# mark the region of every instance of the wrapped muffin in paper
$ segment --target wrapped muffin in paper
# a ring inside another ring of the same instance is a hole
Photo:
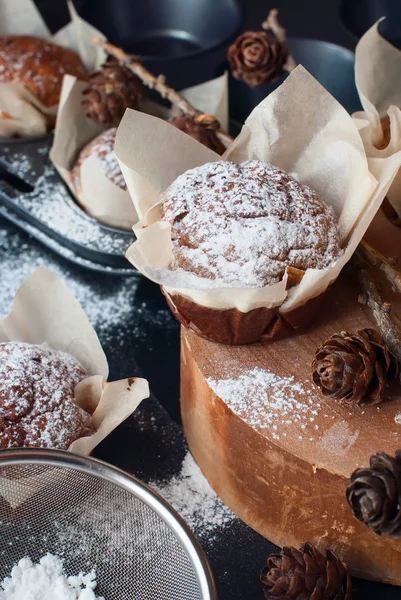
[[[55,35],[51,34],[32,0],[16,0],[11,3],[6,0],[0,0],[0,36],[32,36],[52,43],[75,52],[80,58],[85,68],[81,67],[82,76],[88,77],[85,70],[90,71],[98,68],[104,61],[106,57],[104,50],[94,43],[93,39],[95,35],[101,35],[97,30],[83,21],[78,15],[71,1],[67,1],[71,18],[71,22],[60,30]],[[48,129],[54,125],[58,104],[47,105],[30,91],[20,82],[5,82],[0,84],[0,138],[43,136]],[[32,77],[28,69],[26,77]],[[58,68],[63,69],[62,62]]]
[[[118,163],[113,150],[116,129],[103,126],[86,116],[82,103],[87,84],[71,76],[65,76],[56,123],[54,142],[50,152],[50,158],[60,174],[78,201],[87,212],[105,224],[129,230],[138,220],[136,206],[141,204],[142,199],[157,201],[158,195],[150,183],[138,176],[136,180],[136,197],[133,203],[128,192]],[[188,98],[198,109],[215,115],[225,128],[228,121],[227,74],[218,78],[183,91],[182,95]],[[145,98],[140,101],[140,109],[165,119],[176,116],[174,109],[168,109]],[[139,144],[133,150],[140,153],[142,149]],[[136,144],[134,131],[133,144]]]
[[[401,82],[400,78],[401,64],[401,51],[395,47],[379,34],[379,21],[366,32],[357,45],[355,61],[355,79],[363,110],[354,114],[353,117],[362,137],[366,152],[369,157],[380,159],[386,159],[401,150]],[[401,174],[397,174],[386,196],[400,219],[401,217]]]
[[[214,341],[231,344],[249,343],[282,335],[301,325],[315,315],[315,305],[352,255],[378,209],[401,163],[401,152],[380,161],[366,157],[362,141],[353,120],[335,99],[302,67],[298,67],[277,90],[256,107],[248,119],[241,133],[228,149],[223,159],[237,163],[257,159],[296,174],[299,182],[312,188],[326,204],[333,209],[337,218],[342,252],[338,259],[325,269],[307,269],[294,283],[293,270],[289,268],[280,282],[262,287],[224,287],[217,281],[180,270],[172,270],[173,248],[170,224],[161,219],[161,203],[150,206],[154,196],[136,206],[141,221],[134,229],[138,240],[128,249],[127,257],[146,277],[160,284],[175,314],[185,326]],[[115,150],[134,202],[137,177],[143,178],[161,194],[183,172],[203,164],[220,160],[218,156],[162,121],[128,110],[118,130]],[[140,144],[143,150],[136,154],[132,141],[135,130],[135,144]]]
[[[91,418],[91,433],[77,439],[68,447],[68,451],[87,455],[119,425],[134,412],[142,400],[149,397],[149,383],[144,379],[132,377],[114,382],[107,382],[108,372],[107,360],[96,334],[80,305],[67,288],[63,281],[45,267],[40,267],[27,278],[16,293],[11,313],[0,324],[0,342],[24,342],[28,344],[39,345],[54,351],[60,351],[67,354],[79,364],[86,373],[86,377],[79,382],[75,388],[75,404]],[[25,501],[46,488],[48,473],[24,476],[14,479],[14,472],[11,466],[9,479],[13,479],[14,493],[10,496],[10,480],[3,483],[0,477],[0,500],[8,503],[7,510],[12,510],[14,517],[26,518]],[[58,478],[58,483],[66,488],[66,494],[71,493],[68,483],[68,474],[59,471],[53,475]],[[21,505],[22,513],[14,512]],[[43,446],[42,442],[36,442],[34,446]]]
[[[67,358],[60,354],[61,366],[69,357],[73,357],[74,372],[78,370],[80,375],[75,390],[75,404],[90,416],[90,420],[85,419],[87,435],[79,437],[69,445],[68,450],[87,455],[110,433],[134,411],[142,400],[150,395],[147,380],[134,377],[114,382],[107,382],[108,374],[108,364],[98,338],[80,305],[68,290],[63,281],[45,267],[40,267],[22,284],[15,296],[12,310],[9,316],[0,322],[0,343],[17,342],[33,345],[44,346],[44,350],[59,351],[68,354]],[[38,441],[31,445],[67,449],[53,443],[51,434],[44,438],[45,444]],[[17,370],[16,374],[19,384],[24,386],[23,373]],[[3,391],[7,393],[7,380],[3,381]],[[56,386],[57,382],[51,381],[48,386]],[[46,390],[44,385],[40,388],[45,395]],[[7,355],[3,353],[3,360],[7,360]],[[53,371],[49,363],[48,373]],[[24,360],[23,346],[21,360]],[[61,371],[67,378],[67,372]],[[26,437],[31,439],[28,431]]]

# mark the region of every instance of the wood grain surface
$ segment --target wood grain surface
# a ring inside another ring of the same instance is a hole
[[[352,270],[347,268],[330,290],[314,323],[291,338],[268,343],[236,347],[220,345],[201,338],[182,328],[181,359],[181,406],[184,428],[192,453],[211,484],[224,501],[248,524],[271,541],[281,546],[291,544],[297,546],[308,540],[324,549],[330,547],[346,561],[352,574],[370,579],[401,585],[401,542],[385,536],[380,537],[354,519],[345,499],[347,480],[354,469],[368,464],[372,453],[382,451],[392,454],[400,447],[401,423],[401,389],[397,383],[386,390],[385,401],[378,406],[355,406],[324,398],[311,380],[311,364],[316,348],[335,332],[375,326],[368,308],[358,302],[359,291]],[[393,225],[380,212],[366,236],[367,240],[384,254],[401,258],[401,230]],[[285,385],[273,412],[269,402],[261,405],[260,390],[251,380],[263,371],[284,378]],[[392,316],[401,326],[401,295],[394,293],[383,277],[376,273],[384,300],[392,303]],[[239,393],[242,384],[234,383],[244,381],[243,394]],[[229,398],[231,387],[236,392]]]

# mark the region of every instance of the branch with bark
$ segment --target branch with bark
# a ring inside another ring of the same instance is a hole
[[[275,8],[270,10],[268,17],[263,22],[261,26],[266,31],[270,30],[274,35],[279,42],[286,47],[288,54],[286,62],[283,68],[289,73],[295,69],[297,65],[296,61],[292,55],[287,39],[287,34],[286,30],[280,23],[278,19],[278,15],[279,13],[278,9]]]
[[[383,338],[385,342],[401,364],[401,332],[391,317],[391,304],[387,302],[383,301],[379,290],[365,263],[363,250],[358,249],[355,253],[352,259],[352,266],[355,270],[362,292],[358,300],[359,302],[368,306],[371,310],[374,318],[381,332]]]
[[[106,51],[110,55],[114,57],[119,63],[132,71],[149,89],[153,89],[179,109],[185,115],[194,118],[201,117],[205,119],[217,121],[212,115],[207,115],[197,109],[178,92],[167,85],[165,75],[154,76],[141,62],[140,57],[126,54],[122,49],[96,36],[93,40]],[[216,132],[226,147],[234,140],[231,136],[219,128]]]

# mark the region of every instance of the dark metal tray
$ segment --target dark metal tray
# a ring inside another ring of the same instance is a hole
[[[76,203],[48,157],[51,141],[48,137],[40,140],[19,143],[1,144],[0,149],[0,213],[57,253],[69,260],[93,270],[119,274],[139,275],[125,258],[125,252],[135,238],[133,233],[104,225],[84,212]]]

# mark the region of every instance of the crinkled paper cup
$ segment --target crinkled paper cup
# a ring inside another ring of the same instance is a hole
[[[85,66],[89,71],[99,68],[106,58],[105,51],[93,41],[96,34],[104,39],[103,35],[79,17],[71,1],[67,0],[71,20],[69,24],[64,27],[52,36],[35,5],[32,0],[0,0],[0,35],[30,35],[47,40],[76,52],[80,57]],[[34,137],[45,135],[49,128],[54,126],[58,106],[47,107],[37,99],[21,83],[1,83],[0,88],[0,108],[12,117],[0,119],[0,138],[25,137]]]
[[[339,233],[343,254],[327,269],[309,269],[294,278],[293,270],[288,268],[281,282],[262,288],[223,288],[213,281],[184,272],[171,270],[172,246],[170,224],[160,221],[160,202],[151,207],[155,195],[136,207],[142,219],[134,229],[138,240],[127,250],[127,259],[149,279],[161,285],[173,311],[185,326],[214,341],[231,344],[256,342],[287,334],[305,323],[314,315],[322,295],[335,280],[355,250],[377,211],[401,164],[401,151],[381,160],[367,157],[356,125],[347,112],[303,67],[298,66],[281,86],[256,107],[247,120],[240,134],[224,155],[223,160],[238,162],[254,159],[273,164],[297,176],[298,180],[314,189],[325,203],[333,208],[338,220]],[[220,157],[162,121],[134,111],[127,111],[118,131],[115,147],[130,193],[138,177],[146,180],[159,195],[183,172],[208,162],[219,161]],[[141,146],[142,153],[136,153],[131,140],[136,131],[135,147]]]
[[[9,316],[0,322],[0,342],[19,341],[31,344],[47,344],[50,348],[68,353],[74,357],[87,372],[87,378],[81,381],[75,388],[75,403],[91,415],[95,431],[92,435],[80,438],[73,442],[67,450],[87,455],[119,425],[134,412],[141,401],[149,396],[149,388],[146,380],[134,377],[113,382],[107,382],[108,366],[106,358],[96,334],[79,304],[66,287],[63,281],[45,267],[40,267],[22,284],[15,296],[12,310]],[[21,486],[19,496],[22,502],[44,487],[39,473],[36,477],[18,481],[14,484]],[[2,487],[0,478],[0,495]]]
[[[354,113],[353,117],[361,135],[367,156],[379,160],[387,159],[401,150],[401,80],[400,76],[401,66],[401,51],[390,43],[380,35],[378,27],[380,20],[363,35],[356,48],[355,69],[356,84],[364,111]],[[398,172],[387,194],[387,198],[398,217],[397,222],[401,224],[401,173]]]
[[[88,85],[69,75],[64,77],[56,125],[53,145],[50,152],[52,162],[78,202],[86,212],[107,225],[128,230],[138,221],[136,206],[141,205],[143,197],[148,202],[152,196],[156,202],[158,195],[145,179],[137,177],[135,184],[135,203],[132,202],[129,192],[119,187],[108,178],[98,158],[94,155],[87,157],[81,164],[79,177],[81,190],[78,196],[70,174],[81,150],[106,128],[87,117],[82,106],[83,92]],[[218,117],[225,125],[227,121],[227,74],[218,78],[183,91],[182,94],[189,99],[202,111],[214,110]],[[174,115],[174,111],[145,99],[140,106],[141,110],[167,119]],[[138,145],[136,152],[142,151]],[[135,134],[133,140],[135,145]]]

